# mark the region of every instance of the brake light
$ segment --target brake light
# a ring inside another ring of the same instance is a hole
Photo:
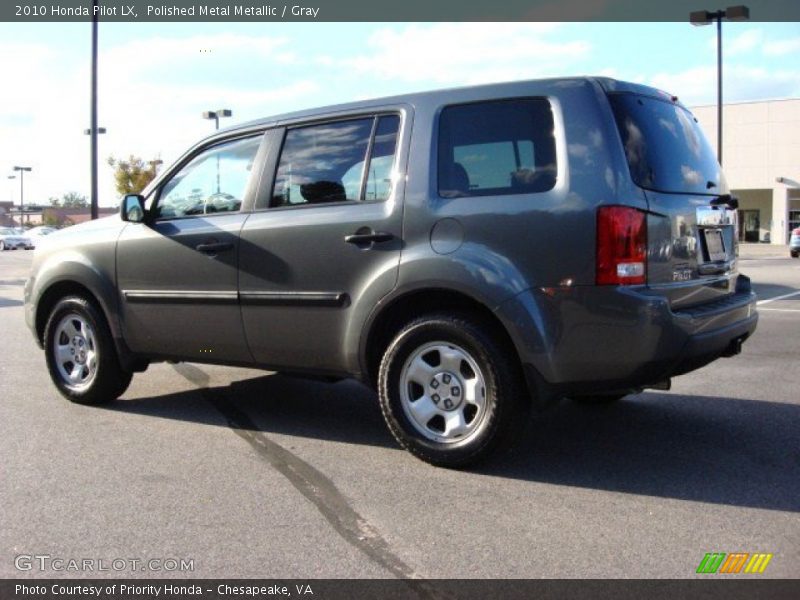
[[[794,229],[793,232],[794,235],[800,235],[800,228],[796,228],[798,229]]]
[[[619,206],[603,206],[598,209],[597,226],[596,279],[598,285],[621,285],[646,283],[647,236],[646,214],[634,208]]]

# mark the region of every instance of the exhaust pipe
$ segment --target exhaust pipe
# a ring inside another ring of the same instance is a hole
[[[732,357],[737,355],[741,353],[742,345],[746,338],[745,336],[732,340],[721,356],[725,357]]]

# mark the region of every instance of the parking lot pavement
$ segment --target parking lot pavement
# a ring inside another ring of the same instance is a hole
[[[565,401],[533,420],[515,454],[467,472],[431,468],[398,448],[385,429],[373,394],[355,382],[325,384],[256,371],[189,364],[157,364],[138,376],[122,399],[106,408],[81,407],[64,401],[49,383],[42,355],[23,323],[22,285],[32,253],[0,252],[0,454],[2,461],[0,493],[0,576],[97,576],[98,572],[60,573],[16,570],[15,556],[43,554],[66,559],[193,558],[194,572],[121,572],[124,576],[263,577],[571,577],[692,577],[705,552],[765,552],[775,554],[762,577],[796,577],[800,570],[800,372],[800,294],[800,260],[772,258],[741,260],[741,270],[752,278],[762,301],[760,326],[739,357],[720,360],[697,372],[674,379],[671,392],[646,391],[609,407],[586,407]]]

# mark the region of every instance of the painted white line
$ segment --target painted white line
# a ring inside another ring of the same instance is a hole
[[[774,312],[795,312],[800,313],[800,309],[791,309],[769,308],[762,308],[758,310],[760,311],[759,312],[769,311]]]
[[[800,291],[790,293],[763,300],[757,302],[757,305],[761,305],[788,298],[795,296],[800,295]]]

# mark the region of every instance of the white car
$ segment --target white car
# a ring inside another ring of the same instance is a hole
[[[45,236],[49,235],[57,230],[56,228],[44,226],[39,226],[29,229],[24,235],[24,237],[29,237],[34,247],[38,246],[41,241]]]
[[[18,233],[12,228],[0,228],[0,251],[5,250],[12,250],[20,248],[29,249],[35,248],[29,236]]]

